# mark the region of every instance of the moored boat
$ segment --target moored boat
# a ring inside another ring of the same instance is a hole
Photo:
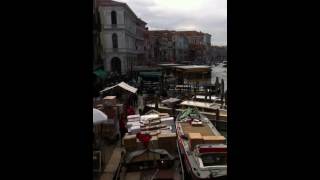
[[[178,115],[176,122],[177,134],[177,138],[180,152],[186,168],[186,172],[194,179],[222,179],[227,177],[227,146],[225,137],[221,135],[209,120],[195,109],[189,108]]]
[[[124,142],[125,151],[116,176],[115,179],[120,180],[138,180],[143,179],[147,180],[168,179],[179,180],[184,179],[184,173],[177,145],[176,136],[175,125],[172,117],[165,113],[160,113],[155,111],[151,111],[143,115],[136,115],[128,117],[129,133],[124,138]],[[131,128],[135,126],[139,126],[136,128]]]

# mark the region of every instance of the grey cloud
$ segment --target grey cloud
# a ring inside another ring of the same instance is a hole
[[[227,45],[227,18],[225,1],[219,0],[216,6],[220,8],[215,10],[211,3],[215,1],[207,1],[207,7],[205,3],[201,9],[197,9],[189,13],[182,11],[170,11],[166,8],[160,8],[156,6],[157,4],[152,0],[121,0],[127,3],[134,12],[142,19],[147,22],[147,26],[151,29],[162,29],[175,30],[182,27],[195,26],[194,30],[199,31],[206,32],[212,35],[212,43],[216,45]],[[209,9],[213,7],[213,10]]]

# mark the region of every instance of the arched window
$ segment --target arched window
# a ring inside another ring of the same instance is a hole
[[[118,41],[117,34],[114,33],[112,36],[112,40],[113,48],[118,48]]]
[[[115,11],[112,11],[111,14],[111,20],[113,25],[116,24],[117,24],[117,15]]]

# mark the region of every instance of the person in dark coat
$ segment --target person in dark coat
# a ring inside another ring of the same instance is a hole
[[[122,139],[127,131],[127,129],[125,125],[126,123],[126,119],[127,117],[125,112],[123,113],[122,113],[119,123],[120,132],[121,138]]]

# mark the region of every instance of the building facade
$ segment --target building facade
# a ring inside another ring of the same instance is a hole
[[[184,35],[180,35],[176,33],[175,33],[174,37],[175,53],[175,57],[174,57],[177,63],[182,63],[188,60],[189,48],[189,43],[187,37],[183,36]]]
[[[97,0],[97,4],[99,11],[101,20],[102,28],[101,36],[103,49],[104,53],[103,61],[106,72],[115,72],[119,74],[126,74],[132,71],[133,66],[137,64],[138,58],[143,58],[144,48],[144,34],[146,30],[146,22],[138,18],[135,14],[126,3],[123,3],[110,0]]]
[[[150,41],[151,45],[150,52],[150,56],[152,60],[154,63],[167,62],[171,62],[175,61],[174,57],[175,53],[174,38],[174,31],[162,30],[158,31],[149,31]]]
[[[101,22],[100,15],[98,12],[98,10],[95,2],[97,1],[95,0],[93,2],[93,70],[95,70],[102,67],[103,69],[103,58],[102,60],[103,54],[103,50],[101,42]]]
[[[150,35],[151,51],[151,58],[153,61],[158,63],[163,62],[191,63],[205,63],[209,57],[209,50],[211,46],[211,34],[194,31],[179,31],[159,30],[156,31],[149,31]]]

